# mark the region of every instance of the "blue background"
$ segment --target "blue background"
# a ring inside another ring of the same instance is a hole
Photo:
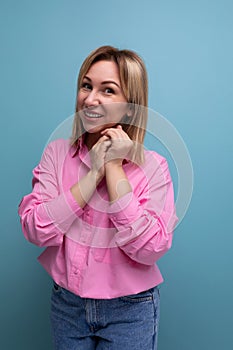
[[[229,350],[233,348],[233,268],[232,189],[233,167],[232,161],[233,99],[232,89],[233,63],[232,37],[233,31],[233,4],[231,0],[214,1],[207,0],[113,1],[71,1],[52,0],[31,1],[1,0],[0,5],[0,16],[1,62],[0,66],[1,96],[0,112],[1,118],[1,219],[0,274],[1,278],[0,347],[5,350],[32,350],[51,349],[49,322],[49,304],[51,281],[36,259],[42,250],[27,242],[22,234],[16,209],[22,196],[31,191],[31,171],[38,162],[47,140],[58,124],[73,113],[75,104],[76,80],[80,64],[90,51],[103,44],[110,44],[122,48],[133,49],[143,56],[149,73],[150,95],[150,106],[168,119],[183,137],[192,159],[195,177],[193,196],[188,212],[176,230],[173,248],[159,263],[165,279],[162,289],[159,350]]]

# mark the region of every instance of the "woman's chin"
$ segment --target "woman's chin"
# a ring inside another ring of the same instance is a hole
[[[99,133],[104,130],[108,128],[111,128],[116,126],[118,124],[114,123],[108,123],[106,124],[105,124],[97,126],[87,126],[86,124],[85,128],[86,132],[91,133],[89,134],[94,134]]]

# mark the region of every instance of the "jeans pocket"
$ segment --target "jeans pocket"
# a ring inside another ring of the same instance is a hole
[[[154,288],[150,288],[152,289],[135,294],[124,296],[119,298],[121,299],[121,300],[133,303],[137,303],[142,302],[152,301],[153,299],[153,294]]]
[[[62,286],[61,288],[54,280],[53,282],[53,291],[54,293],[58,293],[62,290]]]

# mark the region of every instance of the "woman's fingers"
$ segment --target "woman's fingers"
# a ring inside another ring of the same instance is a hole
[[[105,173],[105,169],[104,165],[106,162],[118,160],[121,161],[128,156],[129,151],[132,147],[133,142],[129,137],[124,131],[120,125],[116,126],[118,127],[112,128],[107,128],[101,132],[102,135],[97,142],[93,147],[91,151],[91,156],[92,168],[99,170],[103,174]]]
[[[113,139],[117,139],[115,138],[122,139],[129,139],[128,135],[125,133],[120,125],[119,125],[115,128],[108,128],[102,131],[101,133],[105,136],[107,136]]]
[[[99,138],[99,139],[92,148],[90,152],[91,161],[92,167],[92,169],[97,170],[103,176],[105,172],[104,166],[106,154],[108,150],[112,143],[111,139],[108,136],[104,135],[103,136]]]
[[[105,141],[109,140],[109,137],[107,135],[103,135],[103,136],[99,138],[99,139],[96,143],[96,145]]]

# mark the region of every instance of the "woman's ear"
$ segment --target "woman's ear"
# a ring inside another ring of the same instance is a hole
[[[129,117],[132,117],[134,113],[134,109],[132,105],[129,105],[126,115]]]

